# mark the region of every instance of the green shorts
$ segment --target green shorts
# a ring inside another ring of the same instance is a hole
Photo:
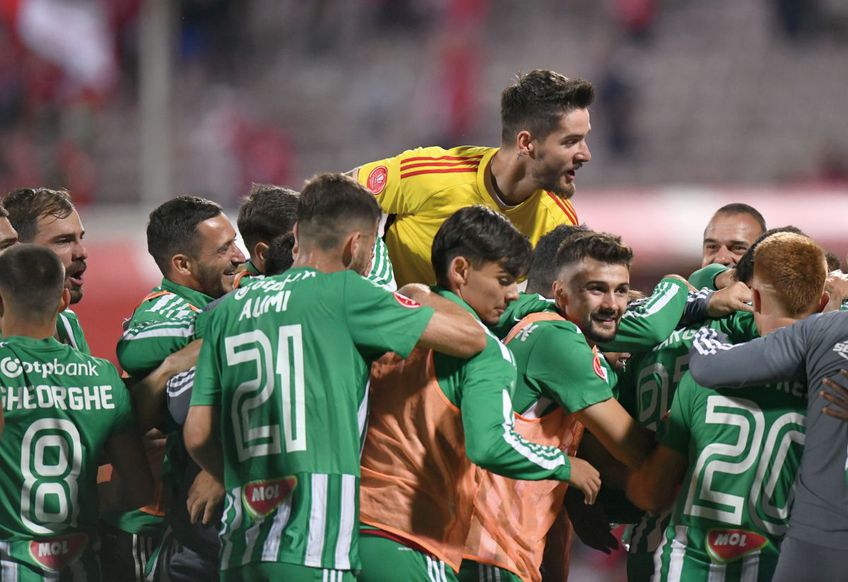
[[[294,582],[355,582],[356,578],[352,571],[316,568],[300,565],[276,562],[259,562],[245,565],[237,568],[233,568],[220,572],[220,582],[275,582],[279,581]]]
[[[627,577],[628,582],[646,582],[652,579],[654,572],[654,556],[652,552],[641,552],[627,553],[626,559]]]
[[[447,564],[427,554],[418,551],[392,540],[379,536],[366,534],[368,530],[362,530],[359,540],[360,555],[362,563],[362,570],[357,579],[361,582],[396,582],[401,581],[458,582],[457,575]]]
[[[462,562],[460,571],[458,577],[459,582],[521,582],[520,577],[508,570],[466,559]]]

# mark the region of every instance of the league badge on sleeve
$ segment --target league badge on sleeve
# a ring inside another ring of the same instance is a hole
[[[386,166],[382,165],[373,169],[370,173],[367,180],[367,188],[375,195],[379,195],[386,187],[388,171]]]

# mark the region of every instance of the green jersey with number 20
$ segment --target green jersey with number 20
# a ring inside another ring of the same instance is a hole
[[[735,390],[712,390],[697,385],[687,372],[681,381],[673,400],[670,417],[660,430],[660,442],[688,457],[689,465],[661,546],[654,556],[662,581],[692,580],[770,581],[779,555],[779,545],[785,533],[804,441],[806,387],[800,382],[785,382],[765,387],[752,387]]]
[[[92,548],[95,544],[98,507],[96,478],[102,450],[107,439],[116,432],[135,429],[129,395],[116,369],[108,361],[86,355],[51,338],[40,340],[24,337],[9,337],[0,342],[0,396],[6,425],[0,444],[0,458],[4,474],[0,482],[0,580],[16,580],[19,562],[51,574],[68,569],[82,574],[89,580],[99,580],[99,567]]]
[[[223,515],[221,567],[222,571],[252,563],[279,562],[342,570],[358,569],[359,458],[367,413],[367,382],[371,361],[391,350],[406,358],[418,341],[434,311],[380,288],[351,271],[323,274],[311,268],[296,268],[251,284],[226,297],[211,315],[198,363],[191,404],[219,406],[227,496]]]

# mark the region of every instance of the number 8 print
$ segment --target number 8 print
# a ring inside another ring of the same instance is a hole
[[[24,434],[21,446],[21,469],[24,481],[21,493],[21,518],[24,525],[34,533],[43,535],[52,534],[75,525],[79,508],[77,503],[78,483],[82,462],[82,455],[80,434],[75,425],[67,420],[48,418],[35,421]]]

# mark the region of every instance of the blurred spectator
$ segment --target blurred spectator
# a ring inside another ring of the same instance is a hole
[[[618,159],[629,157],[633,154],[634,136],[634,124],[637,106],[637,84],[632,77],[631,57],[630,52],[625,49],[618,49],[608,59],[602,70],[601,78],[598,86],[599,103],[603,109],[603,126],[605,134],[611,153]]]

